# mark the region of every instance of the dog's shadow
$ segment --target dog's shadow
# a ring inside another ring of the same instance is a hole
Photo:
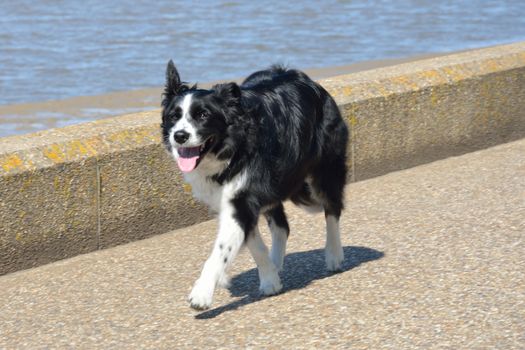
[[[335,274],[326,271],[324,259],[324,249],[317,249],[315,250],[288,254],[285,258],[283,271],[281,274],[281,278],[283,285],[283,289],[280,294],[285,293],[291,290],[300,289],[305,287],[313,281],[323,279]],[[229,289],[232,296],[242,298],[223,306],[200,313],[195,317],[198,319],[206,319],[213,318],[227,311],[231,311],[248,304],[255,302],[264,298],[259,294],[258,289],[259,280],[257,269],[254,268],[233,277]],[[345,259],[342,269],[339,273],[343,273],[352,269],[366,262],[379,259],[383,257],[384,253],[370,248],[349,246],[343,248]]]

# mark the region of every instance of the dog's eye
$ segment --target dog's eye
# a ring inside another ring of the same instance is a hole
[[[171,117],[173,120],[177,120],[181,118],[182,114],[182,110],[179,108],[178,108],[174,111],[175,112],[171,114]]]
[[[208,118],[209,114],[205,111],[199,111],[197,114],[197,118],[200,120],[204,120]]]

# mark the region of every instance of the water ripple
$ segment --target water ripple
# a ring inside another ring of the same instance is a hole
[[[165,63],[173,57],[185,79],[191,81],[207,81],[241,76],[274,62],[285,62],[302,68],[341,65],[373,59],[408,56],[428,52],[441,52],[525,40],[525,1],[474,0],[458,2],[442,2],[418,0],[403,0],[397,1],[377,0],[365,2],[334,0],[313,3],[308,1],[284,2],[271,1],[259,2],[212,0],[197,2],[150,1],[140,0],[134,2],[90,0],[86,1],[65,0],[60,2],[19,0],[0,2],[0,105],[56,99],[162,85]]]

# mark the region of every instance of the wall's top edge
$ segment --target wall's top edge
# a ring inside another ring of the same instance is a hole
[[[128,150],[160,142],[160,110],[154,110],[60,128],[47,130],[31,134],[0,138],[0,176],[12,175],[21,172],[63,163],[74,162],[108,153]],[[320,82],[335,98],[339,106],[360,100],[417,90],[427,87],[445,84],[454,84],[463,80],[496,72],[525,67],[525,41],[428,59],[325,79]]]
[[[160,114],[159,110],[151,111],[104,119],[61,128],[51,129],[34,133],[4,138],[0,138],[0,176],[14,174],[24,171],[71,162],[75,162],[113,152],[117,152],[160,143]]]
[[[344,75],[336,76],[319,81],[334,97],[339,104],[343,105],[360,100],[417,90],[433,86],[445,84],[455,84],[460,81],[489,74],[496,72],[509,70],[525,66],[525,41],[512,44],[503,45],[427,59],[381,68]]]

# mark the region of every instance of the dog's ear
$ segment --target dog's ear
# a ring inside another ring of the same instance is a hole
[[[238,105],[239,101],[241,97],[241,91],[239,86],[234,82],[229,82],[231,83],[218,84],[213,87],[213,89],[218,97],[222,99],[230,106],[234,105]]]
[[[179,74],[172,60],[171,59],[168,63],[166,70],[166,80],[165,89],[163,95],[163,100],[162,105],[165,106],[175,96],[179,95],[185,91],[189,89],[185,82],[181,82]]]
[[[169,60],[166,70],[166,78],[165,93],[168,94],[173,93],[171,94],[176,94],[179,89],[181,85],[181,82],[179,74],[174,64],[173,60]]]

